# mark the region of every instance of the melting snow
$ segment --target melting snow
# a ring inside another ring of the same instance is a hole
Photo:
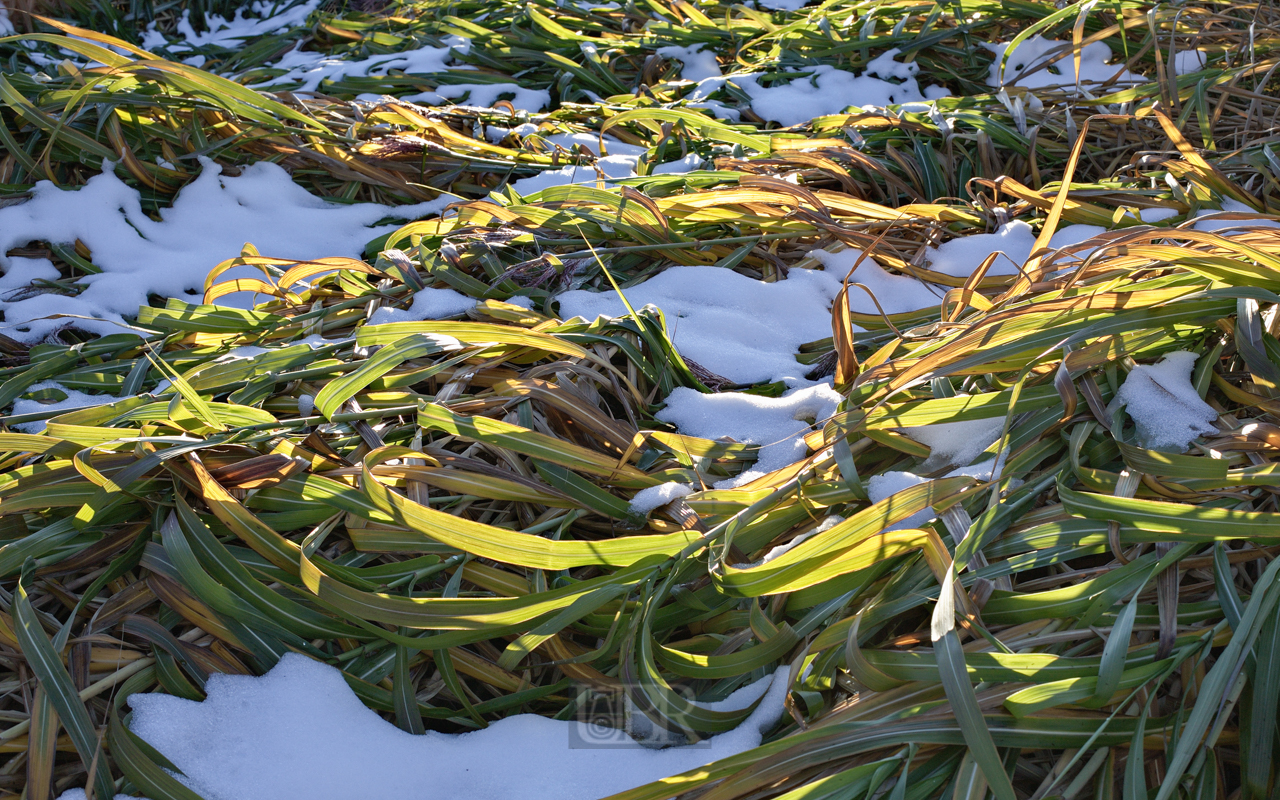
[[[1031,89],[1073,87],[1078,83],[1087,89],[1092,85],[1115,80],[1108,85],[1112,89],[1135,83],[1145,82],[1145,78],[1130,72],[1122,66],[1108,63],[1113,53],[1104,42],[1094,42],[1084,46],[1080,52],[1080,67],[1077,75],[1071,42],[1043,38],[1039,35],[1030,37],[1018,45],[1005,59],[1008,43],[984,44],[996,56],[990,67],[987,83],[991,86],[1016,85]],[[1049,58],[1056,58],[1042,69],[1035,69]]]
[[[737,76],[733,80],[751,99],[752,110],[760,117],[787,126],[801,125],[815,117],[839,113],[849,107],[872,108],[899,104],[916,103],[948,96],[947,90],[932,85],[922,93],[914,77],[920,69],[913,63],[904,64],[893,60],[899,51],[895,47],[871,61],[861,76],[825,64],[780,74],[802,76],[784,84],[760,85],[761,72]],[[901,81],[894,84],[887,79]]]
[[[290,652],[264,677],[215,674],[207,681],[208,698],[202,703],[162,694],[133,694],[132,729],[183,771],[190,786],[208,800],[345,800],[356,797],[489,800],[520,798],[588,800],[622,791],[752,749],[781,717],[786,691],[786,670],[738,690],[726,700],[705,706],[721,710],[744,709],[763,695],[760,705],[735,729],[693,746],[654,749],[641,746],[619,731],[525,714],[505,718],[480,731],[453,735],[431,732],[416,736],[400,730],[363,705],[335,668]]]
[[[870,478],[867,485],[868,497],[872,503],[877,503],[886,498],[917,485],[933,480],[914,473],[902,471],[891,471]],[[968,467],[964,467],[951,471],[942,477],[951,477],[968,476],[980,481],[989,481],[996,465],[996,458]],[[929,506],[884,530],[889,531],[917,528],[933,521],[938,516],[932,506]]]
[[[1029,224],[1021,220],[1013,220],[997,229],[994,233],[958,237],[935,247],[928,248],[926,253],[927,265],[931,270],[956,277],[968,277],[991,253],[1000,253],[988,272],[989,276],[1016,275],[1031,255],[1037,236]],[[1048,249],[1053,250],[1074,246],[1104,232],[1103,228],[1090,225],[1071,225],[1058,230],[1050,239]],[[1152,215],[1143,212],[1144,221],[1151,221]]]
[[[1204,217],[1214,217],[1219,211],[1211,209],[1203,209],[1194,217],[1198,220],[1193,226],[1196,231],[1217,232],[1242,226],[1253,227],[1275,228],[1280,227],[1280,222],[1273,219],[1265,219],[1233,220],[1218,218],[1200,219]],[[1221,212],[1256,215],[1258,211],[1240,202],[1229,198],[1223,200],[1221,204]],[[1236,230],[1222,235],[1232,235],[1242,233],[1242,230]]]
[[[683,387],[676,388],[666,400],[666,407],[656,415],[658,419],[673,424],[684,434],[712,440],[728,437],[738,442],[760,446],[757,460],[751,469],[734,478],[716,483],[716,488],[733,488],[799,461],[808,452],[803,437],[811,428],[811,420],[819,424],[835,414],[842,397],[829,384],[820,384],[795,390],[777,398],[734,392],[705,394]]]
[[[829,307],[839,289],[839,281],[824,271],[791,269],[786,280],[770,283],[758,281],[720,267],[673,267],[642,283],[622,290],[634,309],[651,304],[663,310],[671,337],[681,355],[737,383],[784,380],[795,385],[811,369],[794,360],[799,345],[831,336]],[[558,295],[562,318],[581,316],[590,320],[602,316],[612,318],[626,315],[626,308],[616,293],[575,290]]]
[[[477,305],[475,300],[452,289],[424,288],[414,293],[411,305],[406,309],[384,306],[378,307],[369,318],[366,324],[373,325],[396,322],[442,319],[461,315]]]
[[[1196,50],[1185,50],[1174,53],[1172,64],[1175,75],[1181,75],[1196,72],[1204,68],[1206,64],[1206,55],[1204,51]]]
[[[858,283],[869,289],[879,303],[880,310],[867,292],[855,286],[850,285],[849,304],[852,311],[867,314],[879,314],[881,308],[885,314],[900,314],[938,306],[945,291],[909,275],[895,275],[888,272],[869,256],[862,260],[850,278],[851,284]],[[823,264],[827,272],[841,280],[856,263],[863,252],[853,247],[836,253],[818,250],[807,254]]]
[[[678,60],[682,63],[681,78],[685,80],[697,82],[722,76],[715,51],[704,50],[703,44],[689,47],[669,46],[660,48],[656,51],[657,55]]]
[[[97,394],[88,394],[63,386],[57,382],[47,381],[34,384],[26,389],[25,394],[44,389],[58,390],[66,395],[64,400],[53,402],[42,402],[32,399],[19,399],[14,402],[12,414],[16,416],[45,412],[59,411],[107,405],[120,401],[121,397]],[[42,420],[11,425],[14,429],[31,434],[40,434],[45,431],[46,422]]]
[[[14,289],[27,286],[34,277],[49,277],[46,265],[0,257],[6,291],[0,295],[0,308],[6,316],[0,332],[25,342],[35,342],[69,323],[64,319],[42,319],[58,313],[98,318],[73,321],[76,328],[103,334],[119,332],[125,316],[134,316],[149,294],[200,302],[206,273],[220,262],[238,256],[246,241],[272,257],[303,259],[331,256],[361,256],[366,242],[399,226],[375,224],[388,217],[414,219],[439,212],[447,203],[445,199],[398,208],[372,204],[340,205],[314,196],[293,182],[283,168],[268,162],[254,163],[236,177],[222,177],[220,166],[202,158],[203,170],[154,221],[141,210],[140,197],[108,168],[76,190],[64,190],[44,180],[36,185],[28,202],[0,209],[0,253],[37,240],[71,246],[78,238],[91,250],[93,262],[104,272],[76,279],[87,287],[76,297],[47,292],[23,299]],[[224,272],[223,278],[262,276],[255,268],[243,267]],[[234,304],[238,295],[220,299],[222,304]],[[24,271],[34,266],[31,278]]]
[[[290,83],[298,83],[294,91],[317,92],[324,81],[337,81],[347,77],[384,76],[392,69],[412,74],[426,74],[440,72],[450,69],[449,63],[455,51],[465,54],[470,50],[471,40],[458,36],[449,36],[444,39],[446,45],[439,47],[424,47],[399,53],[374,55],[359,59],[350,59],[321,52],[302,51],[300,45],[266,67],[284,70],[282,74],[259,83],[254,88],[273,87]],[[465,64],[453,69],[474,69]]]
[[[629,507],[632,512],[639,514],[647,514],[651,511],[667,504],[678,498],[687,496],[694,491],[694,487],[689,485],[675,482],[668,482],[644,489],[637,493],[630,502]]]
[[[439,84],[435,90],[399,97],[401,101],[430,105],[459,104],[489,108],[501,99],[507,99],[516,110],[531,112],[541,111],[551,103],[549,91],[525,88],[515,83],[465,84]],[[359,95],[357,99],[381,98],[381,95]]]
[[[1184,452],[1196,437],[1215,433],[1218,413],[1202,399],[1190,381],[1191,373],[1198,356],[1190,351],[1169,352],[1158,364],[1137,366],[1129,373],[1112,404],[1123,405],[1136,424],[1138,439],[1148,449]]]
[[[206,46],[211,46],[231,49],[241,47],[260,37],[304,24],[311,13],[321,6],[322,0],[309,0],[282,8],[282,4],[268,0],[258,0],[245,7],[237,7],[233,19],[211,14],[204,15],[207,31],[197,32],[191,24],[189,10],[183,10],[176,28],[179,39],[171,43],[154,22],[144,32],[141,45],[146,50],[167,50],[170,54],[178,55]],[[202,54],[183,59],[187,63],[202,66],[205,58]],[[255,16],[246,18],[246,11]]]
[[[901,428],[901,432],[910,438],[929,447],[932,453],[921,466],[922,472],[932,472],[947,466],[965,467],[998,439],[1003,429],[1004,416],[985,419],[934,424]]]

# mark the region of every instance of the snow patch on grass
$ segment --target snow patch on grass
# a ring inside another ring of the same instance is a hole
[[[739,384],[784,380],[795,386],[810,368],[795,361],[799,345],[831,336],[829,307],[840,287],[834,275],[818,270],[791,269],[786,280],[772,283],[760,282],[721,267],[673,267],[644,282],[622,290],[634,309],[653,304],[664,312],[667,328],[679,353],[707,369]],[[558,295],[562,317],[615,318],[627,314],[623,301],[614,293],[577,290]]]
[[[290,652],[264,677],[216,674],[208,679],[208,697],[203,703],[161,694],[133,694],[133,730],[180,768],[190,786],[208,800],[347,800],[358,797],[466,798],[470,800],[593,800],[754,748],[782,716],[787,671],[742,688],[722,702],[706,705],[725,710],[745,708],[763,695],[759,705],[741,725],[695,746],[655,749],[643,747],[618,730],[612,735],[585,724],[522,714],[502,719],[479,731],[453,735],[430,732],[416,736],[400,730],[363,705],[335,668]]]
[[[1214,424],[1219,414],[1202,399],[1191,382],[1192,370],[1198,357],[1194,352],[1177,351],[1166,354],[1158,364],[1136,366],[1125,379],[1113,403],[1123,406],[1135,423],[1140,444],[1148,449],[1184,452],[1196,437],[1218,432]]]
[[[712,440],[728,437],[738,442],[759,446],[757,461],[752,468],[734,478],[716,483],[716,488],[733,488],[799,461],[808,452],[802,436],[813,428],[809,420],[821,423],[835,414],[842,397],[828,383],[796,389],[778,398],[735,392],[705,394],[683,387],[676,388],[666,400],[666,407],[656,415],[658,419],[673,424],[684,434]]]
[[[202,158],[203,173],[179,192],[171,207],[162,210],[158,222],[143,212],[138,192],[124,184],[108,167],[77,190],[64,190],[45,180],[35,186],[29,201],[0,209],[0,266],[5,267],[4,286],[10,290],[0,295],[0,309],[6,314],[0,332],[24,342],[36,342],[68,324],[92,333],[119,333],[125,316],[134,316],[151,294],[199,303],[208,271],[222,261],[238,256],[247,241],[268,256],[298,259],[362,255],[366,242],[399,226],[376,224],[386,218],[415,219],[440,212],[447,199],[399,207],[370,204],[340,205],[315,196],[293,182],[283,168],[268,162],[253,163],[237,177],[222,176],[220,165]],[[85,289],[74,297],[29,286],[32,278],[49,278],[47,266],[2,256],[8,250],[37,240],[70,246],[78,239],[90,249],[92,262],[104,272],[76,278]],[[238,267],[224,273],[221,278],[262,277],[253,267]],[[221,305],[249,305],[248,292],[220,298]],[[46,319],[53,314],[79,315],[90,319]]]

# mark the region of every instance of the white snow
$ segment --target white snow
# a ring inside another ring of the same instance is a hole
[[[426,74],[446,71],[451,68],[449,63],[455,51],[465,54],[470,50],[470,40],[459,36],[445,37],[445,45],[440,47],[423,47],[398,53],[374,55],[359,59],[349,59],[320,52],[300,50],[301,43],[278,60],[265,66],[270,68],[284,70],[283,74],[264,81],[252,87],[258,89],[296,83],[293,91],[310,92],[318,91],[323,81],[337,81],[347,77],[384,76],[392,69],[411,74]],[[471,69],[466,65],[458,65],[452,69]]]
[[[6,36],[15,34],[16,30],[13,25],[9,17],[7,6],[0,2],[0,36]]]
[[[629,506],[631,511],[638,514],[647,514],[651,511],[667,504],[678,498],[687,496],[695,490],[691,485],[674,482],[667,482],[659,485],[646,488],[638,492],[631,500]]]
[[[844,517],[837,515],[827,515],[814,529],[799,535],[784,544],[773,547],[762,556],[758,561],[748,564],[738,564],[733,566],[741,569],[756,567],[774,560],[799,545],[816,535],[825,531],[844,521]]]
[[[691,153],[679,159],[654,166],[650,171],[650,175],[673,174],[683,174],[703,168],[704,159],[695,153]]]
[[[537,175],[515,181],[510,185],[516,193],[525,197],[552,187],[574,185],[595,185],[601,173],[606,181],[623,179],[636,176],[634,169],[638,161],[637,156],[617,155],[598,158],[594,165],[570,165],[559,169],[543,171]]]
[[[311,13],[321,6],[322,0],[309,0],[291,5],[263,0],[258,0],[236,9],[233,19],[208,13],[204,16],[207,30],[197,33],[191,23],[189,10],[183,10],[177,26],[178,40],[170,43],[165,35],[158,30],[158,23],[154,22],[145,30],[142,40],[142,48],[149,50],[167,50],[175,56],[207,45],[231,49],[241,47],[257,38],[304,24]],[[204,56],[197,55],[183,60],[198,67],[204,63]],[[246,11],[254,16],[246,18]]]
[[[557,132],[559,133],[538,134],[540,138],[549,144],[570,150],[576,145],[581,146],[592,154],[598,156],[602,155],[601,140],[603,139],[603,155],[611,157],[625,156],[638,157],[646,152],[648,148],[644,146],[628,144],[608,135],[601,136],[594,133],[587,133]]]
[[[777,398],[734,392],[705,394],[683,387],[676,388],[666,399],[666,407],[656,415],[658,419],[673,424],[684,434],[712,440],[728,437],[738,442],[760,446],[754,466],[734,478],[716,483],[716,488],[733,488],[799,461],[808,452],[802,436],[811,429],[811,420],[820,424],[835,414],[842,397],[829,384],[818,384],[805,388],[794,389]]]
[[[933,86],[922,93],[914,77],[920,68],[914,63],[904,64],[893,60],[899,51],[895,47],[868,63],[867,68],[861,76],[825,64],[781,73],[800,76],[787,83],[762,86],[759,82],[763,72],[736,76],[732,80],[750,97],[752,110],[760,117],[787,126],[801,125],[815,117],[839,113],[850,107],[871,108],[908,103],[922,103],[927,100],[947,96],[946,90]],[[881,78],[891,78],[902,82],[892,83]]]
[[[1172,63],[1174,74],[1181,75],[1196,72],[1204,68],[1206,64],[1206,55],[1204,51],[1196,50],[1175,51]]]
[[[669,46],[660,48],[656,51],[657,55],[678,60],[682,65],[681,78],[685,80],[698,82],[707,79],[720,77],[722,74],[714,51],[704,50],[704,45],[699,44],[694,46]]]
[[[931,270],[956,277],[968,277],[991,253],[1000,253],[987,273],[988,276],[1016,275],[1031,255],[1036,241],[1036,234],[1027,222],[1020,220],[1014,220],[999,227],[995,233],[969,235],[955,238],[936,247],[929,247],[926,252],[927,267]],[[1049,239],[1048,248],[1054,250],[1077,245],[1105,231],[1101,227],[1089,225],[1070,225],[1059,230]],[[1151,221],[1160,215],[1143,212],[1142,221]]]
[[[1004,416],[985,419],[941,423],[901,428],[901,433],[931,449],[931,454],[921,466],[922,472],[932,472],[947,466],[965,467],[998,439],[1003,429]]]
[[[1168,352],[1158,364],[1137,366],[1129,373],[1112,403],[1122,405],[1136,424],[1138,439],[1148,449],[1183,452],[1197,436],[1215,434],[1218,413],[1201,399],[1190,379],[1198,355],[1185,351]]]
[[[452,289],[445,288],[441,289],[428,287],[420,290],[414,294],[411,305],[406,310],[382,305],[369,317],[367,324],[374,325],[397,322],[443,319],[463,314],[476,305],[475,300]]]
[[[867,484],[868,497],[873,504],[904,490],[933,480],[914,473],[902,471],[890,471],[885,473],[871,477]],[[902,530],[920,527],[933,521],[938,516],[932,506],[929,506],[888,527],[884,531]],[[968,467],[964,467],[951,471],[942,477],[970,476],[980,481],[990,481],[996,462],[996,458]]]
[[[793,385],[803,381],[803,375],[811,369],[794,360],[799,345],[831,336],[830,305],[839,289],[839,280],[824,271],[791,269],[787,279],[773,283],[761,282],[717,266],[673,267],[640,284],[622,290],[635,310],[650,304],[663,310],[670,335],[680,355],[736,383],[784,380]],[[627,312],[617,293],[576,290],[558,295],[562,319],[580,316],[592,321],[598,317],[618,318]]]
[[[551,103],[550,94],[547,90],[526,88],[514,83],[502,83],[484,84],[465,83],[461,84],[439,84],[435,90],[404,96],[398,99],[404,101],[429,105],[462,104],[479,107],[492,107],[499,99],[507,99],[515,109],[528,112],[539,112]],[[365,99],[364,94],[356,99]]]
[[[1128,71],[1123,66],[1109,63],[1113,53],[1104,42],[1093,42],[1081,48],[1079,71],[1077,75],[1071,42],[1044,38],[1038,35],[1028,38],[1009,54],[1002,67],[1001,63],[1010,43],[983,44],[996,56],[990,67],[987,84],[994,87],[1016,84],[1025,88],[1070,88],[1080,84],[1084,89],[1116,79],[1108,86],[1113,89],[1136,83],[1145,82],[1145,78]],[[1034,69],[1050,58],[1055,59],[1042,69]]]
[[[55,381],[44,381],[32,385],[25,390],[28,393],[44,389],[52,389],[65,393],[65,399],[53,402],[43,402],[32,399],[18,399],[14,401],[12,415],[17,416],[38,413],[108,405],[123,400],[119,397],[99,394],[89,394],[65,387]],[[11,427],[22,432],[32,434],[42,434],[46,428],[46,422],[41,420],[13,425]]]
[[[787,686],[787,670],[738,690],[723,702],[705,705],[721,710],[742,709],[763,695],[760,705],[735,729],[692,746],[646,749],[614,729],[523,714],[502,719],[479,731],[452,735],[433,732],[415,736],[400,730],[363,706],[335,668],[291,652],[263,677],[216,674],[207,682],[208,699],[198,702],[161,694],[133,694],[132,729],[182,770],[192,788],[208,800],[348,800],[355,797],[488,800],[590,800],[648,783],[755,747],[781,717]]]
[[[776,11],[797,11],[804,7],[809,0],[755,0],[756,6]]]
[[[69,323],[65,319],[41,319],[53,314],[75,314],[99,319],[69,321],[91,333],[118,333],[124,316],[134,316],[150,294],[200,303],[206,274],[221,261],[238,256],[247,241],[267,256],[297,259],[361,255],[366,242],[399,226],[375,224],[386,217],[414,219],[441,211],[447,199],[399,207],[370,204],[340,205],[309,194],[275,164],[260,161],[244,169],[239,177],[225,177],[216,163],[201,158],[202,173],[179,193],[172,206],[162,210],[159,222],[142,212],[139,194],[116,177],[110,166],[76,190],[64,190],[45,180],[36,184],[29,201],[0,209],[0,266],[5,267],[4,289],[27,286],[34,277],[49,277],[46,265],[4,258],[3,252],[36,240],[69,245],[80,239],[104,272],[76,279],[88,287],[76,297],[50,293],[10,301],[12,291],[0,295],[1,332],[20,341],[35,342]],[[262,277],[254,267],[235,267],[221,277]],[[219,299],[221,305],[247,305],[248,292]]]
[[[1280,223],[1274,219],[1265,219],[1231,220],[1219,218],[1201,219],[1205,217],[1214,217],[1219,211],[1213,209],[1202,209],[1194,219],[1198,220],[1193,227],[1196,231],[1217,232],[1226,229],[1242,227],[1254,227],[1275,228],[1280,227]],[[1257,215],[1257,211],[1241,202],[1227,198],[1222,201],[1221,212]],[[1232,235],[1242,233],[1241,229],[1223,235]]]
[[[852,311],[867,314],[879,314],[876,304],[867,292],[851,284],[861,284],[871,291],[885,314],[900,314],[938,306],[945,291],[909,275],[895,275],[888,272],[869,256],[862,260],[850,279],[849,305]],[[821,250],[812,251],[807,254],[824,265],[824,269],[837,279],[842,279],[863,254],[857,248],[849,248],[835,253]]]

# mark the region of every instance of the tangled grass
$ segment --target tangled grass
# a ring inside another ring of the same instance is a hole
[[[0,792],[32,800],[87,781],[96,797],[135,791],[157,800],[195,796],[127,726],[127,696],[154,689],[199,700],[210,673],[261,674],[289,651],[336,665],[363,701],[409,732],[471,730],[516,712],[570,718],[587,690],[626,693],[643,712],[696,739],[734,726],[748,712],[706,712],[684,698],[715,699],[776,669],[789,670],[788,720],[758,749],[614,798],[789,798],[1264,798],[1274,794],[1280,646],[1275,450],[1280,446],[1280,230],[1238,212],[1233,236],[1197,231],[1188,220],[1228,199],[1275,210],[1275,8],[1266,4],[1101,4],[1086,13],[1042,2],[832,3],[790,14],[675,0],[587,10],[537,1],[321,12],[307,31],[313,46],[366,55],[465,33],[478,72],[554,90],[557,110],[531,116],[463,106],[431,110],[390,99],[370,109],[342,100],[359,92],[420,92],[448,76],[348,79],[312,95],[246,89],[299,32],[208,57],[222,75],[68,38],[66,24],[38,39],[102,63],[29,76],[16,43],[0,82],[1,183],[15,201],[38,179],[76,186],[111,158],[158,209],[193,175],[196,155],[233,167],[273,159],[315,192],[337,199],[394,202],[457,195],[456,215],[407,225],[360,260],[289,262],[250,250],[212,270],[202,305],[171,300],[139,310],[137,335],[83,336],[1,351],[0,410],[43,380],[121,398],[109,406],[0,418],[8,426],[44,419],[44,434],[0,432],[0,744]],[[909,315],[836,315],[831,339],[807,344],[801,357],[846,397],[837,415],[814,426],[805,460],[734,489],[704,488],[643,518],[627,504],[638,490],[672,480],[708,487],[751,466],[754,447],[681,435],[653,417],[672,389],[722,390],[727,382],[679,356],[658,312],[592,322],[559,319],[554,294],[568,287],[625,288],[670,265],[715,265],[774,281],[816,249],[845,247],[948,289],[938,307]],[[658,46],[702,43],[726,65],[861,64],[894,46],[954,93],[931,113],[844,113],[789,130],[717,121],[689,104]],[[1047,32],[1106,42],[1150,82],[1095,97],[1044,93],[1041,108],[984,85],[989,59],[976,46],[1047,19]],[[1184,455],[1143,449],[1113,398],[1130,369],[1178,349],[1201,354],[1192,383],[1218,413],[1217,430]],[[648,162],[695,151],[716,169],[515,195],[510,180],[594,156],[513,133],[493,144],[485,130],[523,120],[548,131],[600,131],[650,148]],[[901,428],[1003,418],[1003,469],[993,481],[943,477],[871,504],[866,482],[888,470],[917,470],[930,453]],[[1019,275],[955,278],[928,270],[923,248],[1019,217],[1035,224],[1041,246]],[[367,324],[373,312],[434,284],[481,300],[466,320]],[[1109,232],[1057,253],[1042,245],[1067,222],[1102,225]],[[1216,57],[1198,73],[1171,77],[1168,54],[1193,45]],[[48,244],[69,292],[93,256]],[[211,305],[224,294],[248,289],[269,299],[250,312]],[[1175,212],[1157,228],[1124,216],[1126,208]],[[889,530],[930,505],[940,519],[920,528]],[[262,280],[220,281],[229,266],[258,265]],[[267,349],[251,358],[220,358],[245,344]],[[172,24],[172,7],[136,18]],[[504,302],[517,292],[536,301],[532,310]],[[827,515],[844,520],[809,537]]]

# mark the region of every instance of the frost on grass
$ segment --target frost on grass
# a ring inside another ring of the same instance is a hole
[[[786,280],[771,283],[755,280],[720,267],[673,267],[646,281],[622,291],[635,310],[651,304],[663,310],[670,335],[680,355],[739,384],[778,380],[799,383],[811,368],[798,363],[795,358],[799,345],[831,336],[829,307],[839,288],[839,282],[832,274],[815,270],[791,269]],[[576,290],[558,295],[562,317],[619,317],[628,313],[617,293]]]
[[[741,725],[695,746],[657,750],[641,746],[619,731],[525,714],[505,718],[480,731],[456,735],[433,732],[415,736],[400,730],[364,706],[334,668],[297,654],[288,654],[262,678],[217,673],[209,678],[207,700],[198,702],[161,694],[133,694],[133,730],[170,760],[184,774],[189,785],[207,800],[344,800],[355,798],[390,798],[492,800],[594,800],[757,747],[782,714],[786,683],[785,669],[771,684],[769,678],[742,688],[713,707],[723,710],[746,708],[763,695],[759,705]]]
[[[768,87],[761,84],[762,72],[743,75],[731,79],[750,97],[752,110],[762,118],[787,126],[803,124],[815,117],[839,113],[850,107],[865,108],[922,102],[948,96],[946,89],[932,85],[922,92],[915,77],[919,70],[917,64],[896,62],[893,58],[900,52],[895,48],[870,61],[861,75],[822,65],[781,73],[781,77],[795,76],[787,83],[772,82]]]
[[[827,383],[791,391],[779,398],[734,392],[705,394],[683,387],[676,388],[666,399],[666,407],[656,415],[658,419],[675,425],[683,434],[714,440],[726,437],[738,442],[759,446],[757,460],[751,469],[734,478],[717,483],[715,488],[733,488],[799,461],[808,452],[802,436],[811,430],[814,422],[820,423],[835,414],[842,397]]]
[[[985,419],[941,423],[901,428],[901,432],[913,440],[930,448],[931,454],[921,466],[919,471],[927,473],[946,467],[963,467],[968,465],[998,439],[1004,427],[1004,416]]]
[[[1009,43],[984,44],[994,55],[987,81],[988,85],[995,87],[1015,85],[1025,88],[1071,88],[1079,84],[1083,89],[1098,88],[1105,83],[1112,89],[1147,81],[1143,77],[1130,72],[1121,65],[1109,63],[1112,56],[1110,48],[1104,42],[1093,42],[1081,48],[1079,72],[1077,74],[1071,42],[1044,38],[1038,35],[1029,37],[1009,53]]]
[[[694,491],[694,487],[689,485],[675,482],[668,482],[640,490],[630,501],[629,507],[632,512],[639,514],[647,514],[651,511],[667,504],[678,498],[687,496]]]
[[[448,198],[398,208],[367,203],[343,206],[314,196],[293,182],[283,168],[268,162],[254,163],[238,177],[224,177],[218,164],[202,159],[202,173],[183,189],[157,222],[143,212],[138,191],[126,186],[109,167],[77,190],[64,190],[45,180],[35,185],[29,201],[0,209],[0,265],[5,268],[0,306],[5,315],[0,332],[20,341],[35,342],[68,324],[99,335],[120,332],[124,316],[134,316],[151,294],[199,303],[207,274],[218,262],[238,256],[247,241],[266,256],[301,259],[335,256],[359,257],[368,241],[398,226],[376,224],[387,218],[414,219],[441,211]],[[87,246],[101,273],[76,278],[86,288],[75,296],[46,292],[30,286],[32,279],[49,279],[52,264],[5,258],[3,252],[37,241],[71,246],[78,239]],[[221,277],[262,277],[253,267],[237,267]],[[247,305],[248,293],[221,298],[218,303]],[[91,319],[45,319],[54,314],[80,315]]]
[[[1194,352],[1178,351],[1166,354],[1158,364],[1137,366],[1127,376],[1113,403],[1124,406],[1128,414],[1135,422],[1139,442],[1147,449],[1184,452],[1196,437],[1217,432],[1214,424],[1219,414],[1202,399],[1190,380],[1193,368],[1198,357]]]

